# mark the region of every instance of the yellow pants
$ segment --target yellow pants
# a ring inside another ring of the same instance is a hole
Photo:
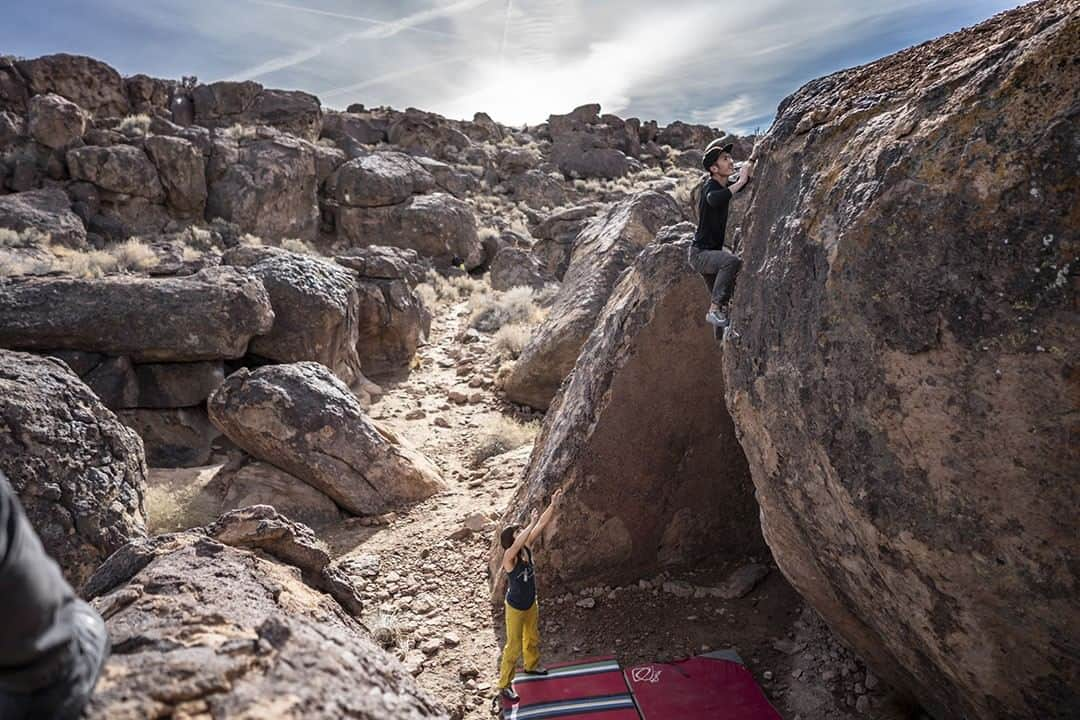
[[[539,628],[538,602],[534,602],[530,609],[524,611],[516,609],[504,602],[507,641],[502,654],[500,670],[499,688],[509,688],[514,675],[518,657],[524,654],[524,667],[528,670],[536,668],[540,659],[539,646],[540,641]]]

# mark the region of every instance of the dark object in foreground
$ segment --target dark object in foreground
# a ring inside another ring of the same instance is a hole
[[[92,692],[109,650],[109,641],[102,618],[93,608],[76,596],[55,562],[45,552],[6,477],[0,472],[0,615],[5,619],[0,625],[0,718],[7,720],[67,720],[79,717]]]

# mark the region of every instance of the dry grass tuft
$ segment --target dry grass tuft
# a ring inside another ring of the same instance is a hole
[[[206,525],[215,520],[220,514],[220,501],[204,489],[218,468],[155,469],[151,470],[145,498],[148,531],[152,534],[173,532]]]
[[[18,231],[7,228],[0,228],[0,247],[17,248],[42,247],[48,247],[51,243],[51,236],[33,228],[28,228]]]
[[[539,422],[525,424],[506,416],[499,415],[492,419],[478,434],[476,443],[470,453],[470,459],[474,466],[478,466],[486,460],[518,448],[532,442],[539,430]]]
[[[114,270],[125,271],[145,272],[158,264],[158,256],[142,240],[133,237],[108,249],[107,253],[115,260]]]
[[[120,123],[117,129],[126,135],[148,135],[151,119],[148,114],[136,114],[125,117]]]
[[[512,288],[504,292],[486,292],[472,296],[469,302],[470,313],[469,326],[484,332],[494,332],[505,325],[514,324],[533,324],[542,319],[542,311],[535,301],[533,288],[523,286]]]
[[[502,357],[517,359],[527,344],[532,334],[531,326],[521,323],[510,323],[500,328],[494,335],[493,344],[495,351]]]
[[[369,629],[372,637],[384,650],[392,650],[397,648],[400,642],[402,633],[396,613],[380,609],[371,616],[365,620],[365,624]]]
[[[288,251],[296,253],[317,256],[321,254],[311,245],[303,240],[298,238],[286,238],[281,241],[281,248]]]

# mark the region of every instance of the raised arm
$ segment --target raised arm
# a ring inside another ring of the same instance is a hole
[[[554,491],[548,506],[540,516],[536,525],[529,534],[528,538],[525,545],[531,548],[535,540],[539,537],[543,530],[550,520],[553,513],[553,509],[556,503],[563,496],[563,490],[560,488]]]
[[[529,524],[518,533],[512,545],[504,551],[502,562],[503,569],[507,572],[512,571],[515,565],[518,554],[522,548],[526,545],[533,530],[538,522],[538,515],[535,509],[531,512]]]
[[[733,184],[727,187],[733,195],[739,192],[752,177],[756,163],[756,159],[753,155],[746,161],[739,174],[739,179]]]

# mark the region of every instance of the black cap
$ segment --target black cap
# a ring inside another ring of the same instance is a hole
[[[704,152],[702,161],[703,167],[706,171],[714,164],[719,155],[724,153],[731,154],[733,149],[733,143],[729,142],[725,144],[721,139],[716,139],[709,143]]]

